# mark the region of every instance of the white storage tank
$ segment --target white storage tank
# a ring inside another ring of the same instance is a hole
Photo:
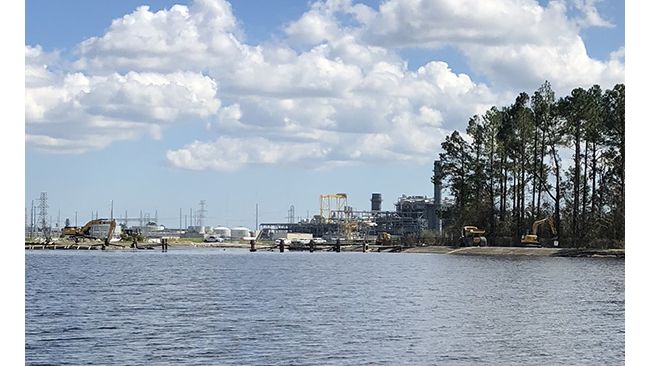
[[[230,238],[231,236],[231,232],[230,228],[224,227],[217,227],[213,229],[213,234],[218,237],[225,238]]]
[[[231,229],[231,235],[232,239],[237,240],[239,240],[244,237],[248,237],[250,235],[250,231],[248,228],[244,227],[236,227]]]

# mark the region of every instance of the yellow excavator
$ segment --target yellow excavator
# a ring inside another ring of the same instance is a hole
[[[555,242],[557,238],[557,232],[554,220],[552,216],[551,216],[535,221],[532,225],[532,229],[530,234],[522,235],[521,242],[522,245],[533,246],[540,246],[540,243],[538,239],[537,231],[541,225],[546,223],[549,227],[552,232],[554,237]]]
[[[112,220],[106,219],[96,219],[88,222],[82,227],[76,227],[72,226],[64,227],[62,232],[62,236],[70,237],[77,242],[81,238],[96,239],[103,240],[106,245],[108,245],[112,237],[114,231],[116,227],[116,222],[113,218]],[[109,225],[107,234],[106,238],[94,236],[91,232],[91,228],[96,225]]]
[[[487,240],[485,236],[485,230],[477,228],[476,226],[463,226],[461,233],[461,239],[460,237],[461,246],[487,246]]]

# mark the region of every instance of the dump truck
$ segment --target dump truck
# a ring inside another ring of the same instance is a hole
[[[463,226],[461,231],[460,246],[487,246],[487,240],[485,236],[485,230],[479,228],[475,226]]]

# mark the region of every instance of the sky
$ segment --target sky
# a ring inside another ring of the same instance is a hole
[[[291,204],[299,218],[319,213],[319,194],[347,192],[349,205],[358,210],[369,210],[371,193],[383,193],[383,209],[391,209],[400,195],[432,195],[431,170],[444,138],[456,129],[464,132],[468,119],[494,106],[510,105],[519,92],[532,93],[547,79],[560,97],[577,88],[600,84],[605,90],[625,81],[625,2],[617,0],[576,0],[554,1],[514,0],[476,1],[441,0],[327,1],[255,1],[251,0],[139,1],[26,0],[25,7],[25,206],[28,211],[41,192],[48,192],[49,215],[54,225],[77,215],[80,226],[95,213],[108,218],[112,201],[115,216],[139,217],[141,211],[169,227],[177,227],[206,200],[206,226],[255,226],[257,204],[260,222],[285,222]]]

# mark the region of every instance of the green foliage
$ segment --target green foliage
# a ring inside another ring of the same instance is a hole
[[[441,162],[443,184],[453,198],[453,204],[440,213],[447,226],[445,232],[453,236],[463,225],[473,225],[485,228],[491,245],[502,242],[508,237],[513,244],[530,230],[533,221],[553,215],[560,237],[576,243],[598,243],[599,239],[617,242],[624,240],[624,160],[625,88],[622,83],[604,92],[598,84],[588,89],[576,88],[569,95],[557,100],[549,83],[545,82],[531,97],[524,93],[519,94],[513,104],[502,108],[492,107],[481,116],[477,115],[469,119],[465,135],[455,131],[445,138],[439,158]],[[562,162],[560,151],[568,148],[574,153],[570,162]]]

